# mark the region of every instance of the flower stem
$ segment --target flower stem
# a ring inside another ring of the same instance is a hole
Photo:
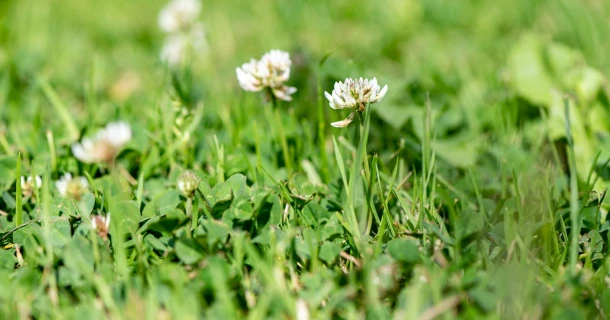
[[[279,140],[281,147],[286,169],[289,178],[293,171],[287,141],[284,130],[279,111],[278,107],[278,103],[277,99],[271,90],[269,89],[268,93],[270,96],[275,115],[275,119],[277,130],[277,137],[275,137]]]
[[[289,178],[293,170],[292,169],[292,165],[289,152],[287,141],[280,116],[279,110],[276,107],[275,112],[275,118],[277,123],[278,131],[278,138],[280,142],[282,149],[283,157],[288,174]]]
[[[262,165],[262,157],[260,141],[260,137],[259,133],[258,122],[256,121],[255,120],[253,124],[254,126],[255,146],[257,163],[257,167]]]
[[[196,227],[197,221],[194,219],[197,219],[196,215],[193,215],[192,208],[193,207],[192,200],[192,196],[188,196],[187,198],[186,207],[186,214],[189,221],[187,225],[187,237],[190,238],[192,237],[192,230]]]
[[[18,153],[17,160],[16,170],[15,174],[16,180],[16,200],[15,198],[16,208],[14,220],[15,222],[15,227],[19,227],[23,223],[23,219],[22,212],[23,211],[22,204],[22,196],[21,173],[21,153]]]
[[[324,109],[323,104],[323,97],[321,67],[318,73],[317,78],[318,109],[318,135],[320,151],[321,159],[321,168],[323,180],[326,184],[330,182],[330,177],[328,161],[328,157],[326,149],[326,122]]]
[[[53,134],[51,130],[47,130],[46,133],[47,140],[49,147],[51,158],[51,169],[54,170],[56,169],[57,159],[55,144]]]
[[[362,155],[362,159],[363,159],[366,181],[370,181],[370,169],[368,161],[368,155],[366,145],[362,149],[363,154]],[[363,112],[358,111],[359,120],[360,128],[360,143],[362,143],[364,138],[365,130],[365,116]]]

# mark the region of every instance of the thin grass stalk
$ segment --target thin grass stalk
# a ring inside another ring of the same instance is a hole
[[[578,256],[578,236],[580,233],[580,225],[578,220],[579,212],[578,189],[578,180],[575,155],[574,150],[574,141],[571,133],[570,114],[570,106],[568,98],[564,98],[565,117],[565,121],[567,144],[567,151],[570,171],[569,169],[570,177],[569,176],[570,187],[570,209],[571,229],[569,261],[569,270],[573,275],[576,271],[576,267]]]
[[[277,129],[276,133],[277,133],[276,139],[279,140],[282,151],[284,161],[287,172],[289,178],[293,172],[293,167],[289,151],[287,140],[279,111],[277,99],[271,90],[272,89],[268,89],[268,94],[270,97],[271,105],[274,112],[275,122]]]
[[[328,161],[328,157],[326,149],[326,122],[323,99],[322,81],[321,70],[321,65],[317,77],[317,84],[318,106],[318,138],[319,142],[318,145],[320,149],[320,159],[323,182],[329,183],[331,178],[330,177]]]
[[[21,175],[21,153],[18,153],[17,158],[16,170],[15,174],[16,180],[16,193],[15,197],[16,197],[15,201],[16,205],[15,220],[15,227],[20,226],[23,222],[23,213],[22,200],[23,194],[22,196]]]

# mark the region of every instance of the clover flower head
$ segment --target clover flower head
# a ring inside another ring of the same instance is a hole
[[[191,52],[195,53],[197,52],[204,51],[207,47],[207,43],[205,39],[205,33],[202,24],[196,24],[189,32],[173,34],[167,36],[163,44],[160,55],[160,59],[171,67],[176,67],[185,61]]]
[[[177,186],[180,191],[184,196],[188,197],[192,196],[195,190],[197,190],[199,184],[201,180],[196,174],[191,171],[187,170],[182,173],[179,177],[177,181]]]
[[[240,67],[236,68],[236,72],[239,84],[245,91],[257,92],[266,88],[270,89],[275,97],[281,100],[288,101],[292,100],[291,95],[297,91],[297,88],[286,86],[284,83],[290,78],[290,69],[292,64],[289,53],[279,50],[273,50],[263,55],[260,60],[252,59]]]
[[[103,239],[107,239],[107,237],[109,232],[110,218],[111,216],[109,212],[106,216],[98,215],[93,215],[91,221],[93,230],[97,232],[99,236]]]
[[[83,177],[79,177],[73,178],[72,173],[67,173],[62,177],[56,181],[56,187],[59,192],[62,196],[71,198],[78,201],[88,189],[89,185],[87,179]]]
[[[132,139],[132,132],[129,124],[125,122],[111,122],[103,129],[99,130],[95,136],[91,138],[85,138],[79,143],[72,144],[72,152],[75,157],[81,161],[87,163],[111,163],[120,150]]]
[[[301,299],[297,299],[296,304],[296,319],[299,320],[308,320],[310,319],[309,310],[308,306],[305,300]]]
[[[27,198],[35,196],[34,195],[34,191],[42,186],[42,180],[40,176],[31,177],[33,176],[26,177],[22,176],[21,176],[21,188],[23,197]]]
[[[158,19],[158,23],[161,30],[167,33],[176,33],[191,28],[196,21],[201,9],[201,2],[198,0],[171,0],[161,11]]]
[[[344,127],[350,124],[353,119],[355,110],[361,112],[365,110],[367,104],[371,104],[379,102],[384,97],[389,87],[386,84],[382,89],[379,85],[376,78],[370,80],[361,78],[357,79],[346,78],[345,82],[336,82],[332,94],[325,92],[325,96],[329,101],[330,107],[334,109],[354,109],[354,111],[344,120],[332,123],[330,124],[336,127]]]
[[[177,35],[179,36],[169,36],[164,42],[160,55],[161,60],[167,64],[172,67],[179,65],[183,61],[187,51],[188,47],[188,42],[184,40],[184,37]]]

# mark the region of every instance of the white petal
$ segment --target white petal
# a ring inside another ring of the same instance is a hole
[[[386,84],[381,91],[377,94],[377,100],[381,100],[385,95],[387,93],[388,87]]]
[[[330,106],[334,109],[339,109],[346,108],[345,103],[336,93],[333,93],[334,104]]]
[[[82,187],[84,188],[88,188],[89,186],[88,180],[84,177],[80,177],[80,182]]]
[[[365,102],[373,103],[377,101],[377,99],[376,101],[378,87],[373,87],[372,86],[371,91],[369,94],[368,101]]]
[[[355,112],[352,112],[346,119],[339,121],[331,123],[331,124],[333,127],[342,128],[348,126],[353,120]]]
[[[75,143],[77,144],[72,145],[72,152],[75,157],[79,160],[86,163],[90,163],[94,162],[92,157],[90,156],[89,152],[86,151],[82,144],[81,144]]]

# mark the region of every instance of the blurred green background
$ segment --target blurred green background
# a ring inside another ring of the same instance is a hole
[[[383,104],[377,106],[372,142],[376,152],[394,152],[402,140],[409,149],[416,149],[426,97],[429,93],[435,115],[439,157],[457,166],[473,166],[492,141],[511,138],[498,133],[498,128],[523,130],[537,142],[542,109],[548,116],[553,138],[562,138],[562,94],[570,94],[579,111],[575,132],[577,144],[586,150],[579,153],[579,165],[589,166],[598,148],[607,144],[607,131],[610,55],[609,3],[605,1],[448,1],[387,0],[377,1],[229,1],[204,1],[201,19],[205,26],[209,49],[196,55],[192,66],[195,94],[205,102],[208,127],[219,129],[220,118],[245,119],[249,115],[236,105],[257,101],[256,95],[244,95],[236,84],[234,68],[274,47],[291,52],[294,64],[291,84],[300,88],[296,99],[289,106],[295,114],[311,120],[313,129],[316,117],[318,63],[324,55],[333,52],[322,71],[323,89],[331,91],[333,81],[355,76],[376,77],[391,88]],[[89,124],[101,125],[112,119],[129,118],[143,127],[156,117],[157,107],[166,96],[169,77],[158,56],[164,37],[157,27],[157,15],[165,1],[5,1],[0,2],[0,114],[8,141],[29,152],[46,148],[34,137],[51,128],[61,142],[64,127],[37,84],[38,76],[47,79],[74,116],[79,127]],[[87,110],[87,99],[96,99],[96,110]],[[342,119],[340,114],[327,112],[328,121]],[[21,121],[32,126],[10,126]]]

